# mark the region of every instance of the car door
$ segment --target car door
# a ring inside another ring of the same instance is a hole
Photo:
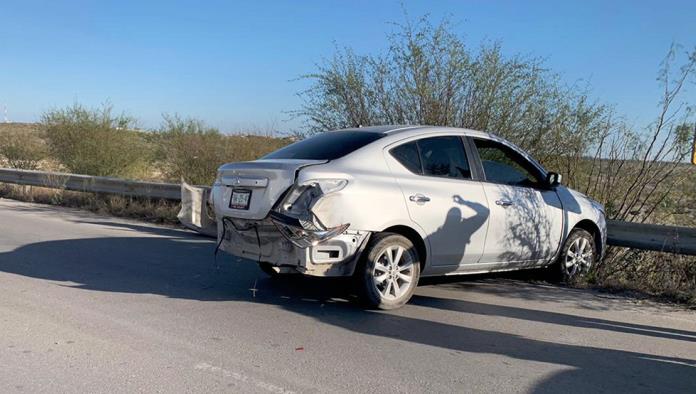
[[[457,270],[461,264],[476,264],[482,255],[489,215],[486,197],[481,183],[473,180],[469,159],[465,150],[463,137],[455,135],[444,135],[417,139],[399,143],[389,148],[390,167],[395,175],[404,195],[411,220],[415,222],[428,234],[425,241],[429,244],[431,255],[430,266],[443,271]]]
[[[483,186],[490,212],[490,225],[488,226],[485,245],[480,263],[508,263],[531,264],[544,262],[554,256],[561,241],[563,221],[563,212],[561,203],[555,191],[545,187],[545,175],[542,169],[527,159],[523,154],[507,144],[487,138],[472,138],[474,153],[483,173]]]

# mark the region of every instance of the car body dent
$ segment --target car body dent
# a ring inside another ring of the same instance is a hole
[[[371,232],[349,230],[323,243],[306,248],[299,248],[283,237],[271,220],[253,221],[253,225],[248,228],[237,227],[229,220],[221,219],[218,223],[218,238],[220,242],[220,249],[234,256],[260,262],[268,262],[279,267],[290,268],[302,273],[313,276],[347,276],[352,275],[360,252],[365,246]]]

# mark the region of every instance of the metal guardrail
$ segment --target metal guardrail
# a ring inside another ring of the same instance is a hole
[[[103,193],[150,198],[155,199],[181,200],[181,184],[148,182],[125,180],[117,178],[50,172],[10,169],[0,168],[0,182],[63,189],[84,192]]]
[[[661,225],[637,223],[620,221],[607,221],[608,233],[607,243],[610,245],[645,250],[660,251],[690,255],[696,255],[696,228]]]
[[[85,192],[104,193],[160,199],[181,201],[184,188],[179,184],[136,181],[114,178],[50,172],[9,169],[0,168],[0,182],[62,189]],[[696,228],[669,226],[617,221],[608,221],[608,245],[647,250],[660,251],[683,254],[696,255]],[[203,201],[197,205],[204,205]],[[203,211],[201,207],[196,208]]]

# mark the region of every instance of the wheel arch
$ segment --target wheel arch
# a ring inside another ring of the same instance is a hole
[[[583,219],[578,222],[574,225],[572,229],[578,228],[589,232],[593,237],[595,241],[596,251],[598,256],[602,256],[603,251],[602,236],[601,231],[598,225],[593,221],[589,219]]]
[[[422,237],[419,232],[412,228],[408,226],[404,225],[395,225],[384,229],[382,232],[388,232],[398,234],[403,236],[410,240],[414,245],[418,254],[422,273],[426,266],[427,256],[427,249],[425,241]]]

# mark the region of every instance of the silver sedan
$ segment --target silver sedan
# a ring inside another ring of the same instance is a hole
[[[354,276],[365,301],[372,306],[384,309],[400,307],[410,299],[420,277],[480,273],[542,267],[556,264],[558,277],[569,281],[582,275],[601,259],[605,249],[606,227],[603,207],[586,196],[562,185],[560,175],[546,170],[530,156],[509,142],[494,135],[466,129],[420,126],[382,126],[324,132],[301,140],[251,162],[231,163],[220,166],[211,196],[218,222],[219,247],[232,255],[254,260],[271,276],[294,272],[315,276]]]

